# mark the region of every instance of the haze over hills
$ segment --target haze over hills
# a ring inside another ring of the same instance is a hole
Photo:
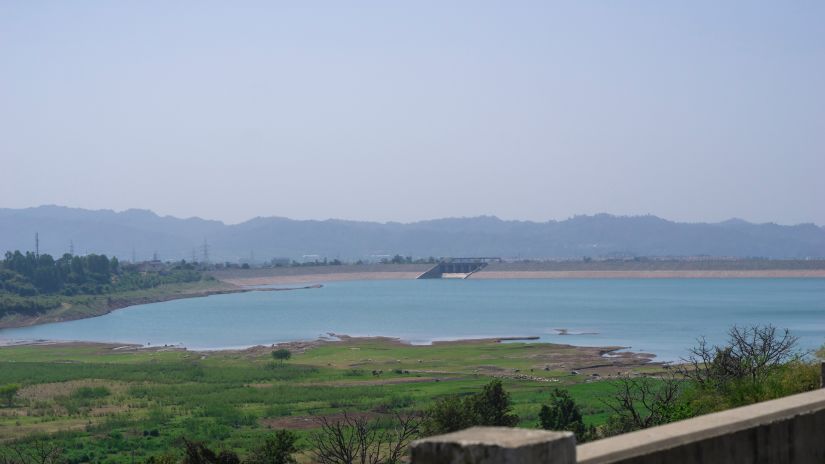
[[[169,216],[161,217],[150,211],[133,209],[121,212],[49,206],[20,209],[0,209],[0,250],[30,250],[34,248],[34,234],[39,232],[41,252],[57,255],[67,252],[72,244],[76,253],[103,253],[127,260],[134,256],[139,260],[150,259],[154,253],[162,260],[202,258],[204,241],[208,242],[209,258],[214,261],[256,260],[260,262],[279,257],[301,260],[304,255],[353,260],[396,254],[415,257],[444,256],[496,256],[525,259],[639,256],[701,256],[788,258],[825,258],[825,228],[810,224],[787,226],[772,224],[755,224],[735,219],[717,223],[678,223],[652,216],[621,217],[604,214],[544,222],[506,221],[490,216],[430,220],[404,224],[335,220],[294,220],[276,217],[260,217],[235,225],[197,218],[182,219]]]

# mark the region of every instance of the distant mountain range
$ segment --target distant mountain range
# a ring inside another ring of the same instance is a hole
[[[453,218],[406,223],[383,223],[337,220],[294,220],[276,217],[258,217],[237,225],[196,218],[182,219],[134,209],[121,212],[79,209],[55,206],[20,209],[0,209],[0,250],[33,250],[35,233],[39,234],[41,252],[59,255],[74,248],[76,254],[103,253],[128,260],[134,255],[138,260],[150,259],[155,253],[162,260],[202,258],[205,244],[211,261],[268,260],[279,257],[301,260],[306,255],[346,260],[367,259],[396,254],[415,257],[444,256],[497,256],[509,258],[551,258],[656,256],[693,256],[791,258],[825,258],[825,228],[812,224],[785,226],[773,224],[755,224],[735,219],[719,223],[678,223],[652,216],[621,217],[603,214],[547,222],[505,221],[495,217]]]

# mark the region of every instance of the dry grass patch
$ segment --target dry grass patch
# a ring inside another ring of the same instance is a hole
[[[106,387],[113,395],[126,392],[128,386],[126,383],[95,379],[84,379],[62,382],[37,384],[28,386],[21,389],[19,394],[20,398],[36,401],[43,401],[52,400],[56,397],[63,396],[68,396],[80,388],[85,387]]]

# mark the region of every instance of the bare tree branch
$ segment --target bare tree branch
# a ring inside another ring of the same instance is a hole
[[[681,374],[697,383],[702,388],[724,389],[729,382],[746,379],[752,382],[758,382],[767,376],[777,367],[789,361],[800,358],[800,354],[796,352],[797,338],[786,329],[779,335],[774,325],[743,327],[734,326],[729,330],[727,343],[722,346],[709,346],[704,338],[700,338],[697,345],[691,349],[688,357],[684,359],[685,363],[680,369]]]
[[[392,419],[390,428],[382,428],[382,423],[376,419],[371,421],[364,417],[353,416],[345,412],[341,418],[334,420],[324,417],[319,418],[321,429],[310,437],[314,445],[312,452],[315,461],[321,464],[395,464],[400,462],[410,442],[420,434],[421,418],[415,415],[407,416],[397,415]]]

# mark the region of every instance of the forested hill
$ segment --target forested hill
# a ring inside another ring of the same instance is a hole
[[[147,272],[132,264],[122,265],[116,257],[109,258],[104,255],[92,254],[81,256],[65,254],[57,259],[48,254],[37,254],[30,252],[8,251],[0,261],[0,319],[9,316],[37,317],[48,311],[65,306],[84,306],[90,308],[94,305],[96,296],[113,295],[156,288],[166,284],[176,284],[197,282],[207,278],[190,264],[182,263],[164,266],[161,272]],[[109,307],[108,298],[102,306]]]
[[[209,259],[215,261],[235,261],[239,259],[268,260],[274,257],[298,259],[307,255],[347,260],[368,259],[374,255],[437,256],[499,256],[511,258],[552,258],[646,256],[717,256],[783,258],[825,258],[825,229],[812,224],[785,226],[773,224],[752,224],[738,219],[717,223],[677,223],[653,216],[621,217],[608,215],[578,216],[567,220],[542,222],[506,221],[493,217],[439,219],[406,224],[347,221],[342,220],[304,221],[273,217],[257,218],[235,225],[196,218],[185,219],[162,217],[146,210],[130,210],[118,213],[106,210],[96,211],[53,206],[22,209],[0,209],[0,250],[33,250],[35,233],[39,233],[41,251],[61,257],[73,245],[76,254],[100,253],[129,261],[133,255],[139,260],[150,259],[155,252],[163,260],[202,258],[204,239],[208,244]]]

